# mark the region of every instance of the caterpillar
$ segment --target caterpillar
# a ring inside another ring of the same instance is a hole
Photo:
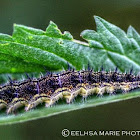
[[[0,86],[0,110],[6,108],[6,110],[7,114],[14,113],[17,109],[21,107],[25,107],[25,111],[28,111],[34,108],[38,105],[44,102],[46,107],[49,107],[56,103],[60,98],[64,98],[68,104],[72,102],[76,96],[80,95],[84,98],[86,98],[90,95],[97,94],[95,95],[102,96],[106,93],[111,94],[109,95],[115,94],[119,91],[120,91],[124,93],[130,92],[129,91],[140,87],[140,76],[132,74],[132,70],[128,73],[121,73],[117,71],[117,67],[114,71],[107,72],[102,69],[101,71],[95,72],[91,69],[90,70],[89,66],[87,70],[83,70],[77,71],[73,69],[69,69],[58,74],[49,73],[46,75],[42,76],[39,78],[31,78],[27,75],[28,78],[24,80],[19,82],[17,81],[13,81],[12,79],[6,84]]]

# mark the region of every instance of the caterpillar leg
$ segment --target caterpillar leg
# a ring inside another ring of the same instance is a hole
[[[65,88],[59,88],[59,89],[54,92],[54,93],[50,98],[45,101],[45,107],[49,107],[53,105],[61,98],[63,98],[63,93],[67,92],[67,89]]]
[[[4,100],[0,100],[0,110],[4,109],[2,108],[7,108],[8,105],[7,104]]]
[[[85,84],[81,83],[83,84],[79,84],[75,87],[79,90],[76,91],[78,92],[77,95],[79,94],[80,95],[83,97],[87,97],[88,95],[87,96],[87,91],[86,84]]]
[[[140,82],[135,81],[137,82],[134,82],[130,83],[130,86],[131,90],[138,88],[140,88],[139,83]]]
[[[55,91],[55,92],[51,97],[50,102],[49,99],[46,103],[46,107],[47,107],[51,106],[61,98],[65,98],[67,103],[70,103],[74,97],[74,95],[73,97],[69,88],[67,88],[63,87],[65,88],[60,88]]]
[[[46,103],[46,107],[48,107],[52,105],[56,102],[61,98],[63,98],[67,99],[71,96],[71,92],[69,88],[63,87],[64,88],[60,88],[58,89],[51,95],[50,100],[49,99]]]
[[[102,87],[96,87],[96,94],[101,97],[103,96],[103,95],[106,91],[106,87],[104,86]]]
[[[25,110],[28,111],[34,108],[38,105],[44,102],[47,102],[49,100],[50,102],[50,97],[48,95],[44,94],[36,94],[31,100],[27,107],[26,106]]]
[[[45,101],[45,107],[51,107],[55,102],[53,99],[49,98]]]
[[[79,84],[75,87],[77,88],[75,88],[71,91],[66,91],[68,92],[63,93],[63,97],[67,100],[66,101],[68,104],[72,102],[75,97],[79,94],[79,95],[83,96],[87,95],[87,90],[86,92],[85,84]]]
[[[86,94],[82,96],[85,98],[90,95],[97,93],[97,84],[93,84],[91,85],[86,85]]]
[[[131,89],[130,83],[126,83],[124,82],[120,84],[120,89],[124,92],[122,93],[126,93],[130,91]]]
[[[28,103],[27,100],[26,100],[23,98],[14,98],[13,100],[8,107],[7,112],[6,110],[7,114],[8,114],[12,113],[19,108],[24,107],[22,106],[27,106]]]
[[[61,88],[57,89],[51,96],[49,96],[45,94],[39,94],[41,95],[38,94],[34,96],[29,104],[26,108],[25,110],[27,111],[33,108],[34,108],[41,103],[45,102],[45,107],[50,107],[51,106],[57,101],[61,98],[63,98],[63,94],[67,94],[68,93],[68,89],[66,88]]]
[[[110,85],[106,86],[106,92],[110,94],[108,95],[114,95],[115,94],[115,90],[116,90],[114,85],[112,84],[108,84]]]
[[[64,97],[64,98],[69,95],[71,91],[70,90],[69,88],[64,88],[66,87],[57,89],[51,97],[53,100],[54,102],[55,100],[55,102],[59,100],[59,99]]]
[[[66,100],[67,103],[71,103],[74,98],[74,96],[71,92],[67,91],[65,91],[64,93],[63,91],[63,96]]]

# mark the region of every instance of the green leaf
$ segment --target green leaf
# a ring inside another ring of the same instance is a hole
[[[97,27],[97,32],[92,30],[86,30],[81,33],[81,36],[89,42],[89,46],[87,43],[75,40],[69,32],[64,32],[64,34],[59,30],[56,24],[51,21],[45,32],[44,31],[21,25],[14,24],[14,31],[12,36],[7,35],[3,34],[0,34],[0,53],[7,55],[11,54],[10,55],[23,61],[23,65],[27,69],[20,68],[22,69],[16,68],[14,72],[22,72],[31,71],[27,68],[25,62],[32,66],[32,65],[36,65],[37,68],[32,71],[39,71],[45,66],[52,70],[60,70],[67,67],[67,62],[73,67],[79,70],[79,69],[86,68],[88,63],[96,70],[100,69],[100,66],[103,65],[106,70],[115,69],[116,65],[121,72],[128,71],[132,66],[137,73],[140,69],[140,62],[138,58],[140,57],[139,42],[139,34],[137,33],[133,36],[129,34],[133,34],[128,30],[129,33],[127,34],[122,30],[116,26],[110,23],[99,17],[95,16],[95,20]],[[2,71],[8,72],[12,72],[12,66],[10,66],[9,69]],[[11,67],[11,71],[9,70]]]
[[[76,67],[77,69],[81,69],[85,64],[87,67],[88,61],[92,60],[93,59],[89,60],[88,56],[91,55],[92,55],[92,49],[91,49],[87,46],[80,44],[76,42],[73,39],[71,34],[65,31],[63,35],[53,22],[50,22],[49,26],[47,27],[46,32],[42,32],[39,34],[38,35],[32,31],[33,29],[23,26],[19,25],[15,25],[14,28],[13,37],[16,41],[19,44],[23,44],[28,46],[29,47],[30,45],[32,52],[35,48],[36,49],[40,50],[41,56],[46,58],[42,59],[39,56],[38,60],[40,61],[36,62],[37,63],[47,66],[54,69],[62,69],[62,67],[67,68],[67,61],[72,67]],[[38,57],[38,54],[35,54],[35,57]],[[87,57],[86,51],[87,51],[88,55]],[[44,53],[43,55],[41,54]],[[47,55],[44,54],[46,53]],[[33,60],[28,60],[31,61]]]
[[[18,58],[8,55],[1,53],[0,54],[0,64],[1,70],[0,68],[0,73],[19,73],[28,72],[39,71],[43,71],[44,69],[41,65],[37,64],[36,66],[35,64],[26,62],[19,58]]]
[[[14,31],[12,36],[4,35],[6,34],[1,34],[0,39],[0,52],[7,55],[11,54],[10,55],[19,59],[22,59],[23,62],[27,62],[31,64],[32,65],[37,64],[35,65],[39,68],[38,72],[40,70],[40,66],[45,66],[52,70],[59,70],[65,68],[67,68],[67,63],[68,63],[73,67],[79,69],[84,68],[82,67],[87,67],[88,62],[90,62],[92,67],[95,64],[91,61],[93,61],[94,57],[90,57],[94,54],[93,49],[89,48],[87,44],[80,42],[80,43],[73,39],[72,35],[68,32],[64,32],[64,34],[61,33],[57,26],[57,25],[52,22],[51,21],[49,25],[46,30],[47,31],[44,31],[28,27],[21,25],[14,24]],[[26,72],[27,70],[21,69]],[[8,69],[7,72],[9,72]],[[18,71],[20,70],[15,70]]]
[[[0,64],[1,70],[0,68],[0,73],[19,73],[24,72],[43,71],[44,69],[44,67],[42,65],[31,63],[28,62],[23,60],[23,59],[16,57],[14,55],[13,56],[9,50],[9,54],[8,54],[1,52],[0,53]],[[2,34],[0,34],[0,41],[1,45],[0,43],[1,47],[3,45],[1,40],[6,40],[4,41],[8,43],[6,44],[10,44],[8,42],[14,41],[13,40],[12,37],[8,35]]]
[[[110,68],[111,70],[111,66],[116,66],[120,69],[119,70],[123,72],[128,71],[133,67],[136,72],[139,72],[140,70],[140,51],[138,43],[138,35],[139,36],[137,32],[133,37],[131,32],[129,27],[128,33],[129,32],[129,35],[125,33],[125,32],[118,27],[112,24],[97,16],[95,16],[95,20],[97,27],[97,32],[93,30],[86,30],[81,33],[81,36],[86,40],[89,42],[89,46],[92,48],[94,48],[94,51],[98,52],[97,58],[95,59],[99,60],[100,58],[100,54],[103,50],[105,56],[104,60],[102,63],[107,69]],[[133,43],[131,38],[129,37],[131,36],[134,40],[134,37],[136,38],[135,43],[136,44]],[[137,37],[136,36],[136,35],[137,33]],[[136,45],[137,42],[137,47]]]

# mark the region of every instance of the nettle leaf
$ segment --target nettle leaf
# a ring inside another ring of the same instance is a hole
[[[121,72],[131,70],[129,69],[133,67],[136,72],[140,70],[139,66],[140,62],[138,58],[140,57],[139,53],[139,44],[137,43],[138,37],[132,37],[129,30],[128,35],[122,30],[116,26],[106,21],[99,17],[95,17],[97,28],[97,32],[92,30],[86,30],[81,33],[81,36],[89,42],[89,45],[83,42],[78,41],[73,39],[72,35],[68,32],[61,33],[56,24],[51,21],[45,32],[44,31],[21,25],[14,24],[14,31],[12,36],[1,34],[0,37],[0,52],[4,54],[9,55],[9,54],[13,57],[20,59],[23,63],[27,63],[32,65],[36,64],[38,71],[43,70],[42,66],[43,67],[45,66],[52,70],[60,70],[67,67],[68,62],[73,68],[79,69],[86,68],[88,63],[95,69],[93,70],[99,70],[102,65],[104,66],[106,70],[113,70],[117,66]],[[21,68],[21,72],[30,71],[27,67],[23,64],[26,69]],[[15,67],[15,71],[12,70],[12,67],[10,72],[17,72],[20,70]],[[136,38],[136,41],[133,40]],[[6,71],[9,72],[9,70]]]
[[[140,63],[139,59],[140,55],[139,46],[139,35],[131,26],[128,30],[127,35],[123,30],[99,17],[96,16],[95,19],[97,27],[97,32],[92,30],[86,30],[81,33],[81,36],[89,42],[89,45],[84,42],[78,41],[73,39],[72,35],[68,32],[61,33],[56,24],[51,21],[45,32],[44,31],[21,25],[14,24],[14,31],[12,36],[7,35],[3,34],[0,34],[0,51],[2,59],[2,54],[8,55],[11,59],[8,59],[10,63],[5,60],[2,60],[1,59],[2,66],[5,61],[5,65],[9,63],[9,67],[6,69],[2,70],[2,68],[0,72],[19,72],[42,71],[45,65],[48,69],[55,70],[60,70],[67,67],[68,62],[73,68],[79,69],[86,68],[88,63],[95,69],[93,70],[99,70],[102,65],[104,66],[106,70],[115,69],[116,65],[120,71],[124,72],[130,70],[133,66],[133,68],[137,73],[140,69]],[[13,62],[17,65],[13,65],[12,62],[12,57],[17,60]],[[31,69],[33,65],[37,67],[33,70]]]
[[[73,39],[72,35],[68,32],[64,32],[64,34],[62,34],[55,23],[51,22],[47,28],[46,31],[44,31],[28,27],[22,25],[18,25],[14,24],[14,31],[12,37],[4,34],[1,34],[0,39],[0,52],[7,55],[11,54],[10,55],[19,59],[22,59],[23,62],[25,62],[31,63],[31,65],[37,64],[36,65],[39,69],[36,71],[40,71],[40,65],[45,66],[52,70],[59,70],[65,68],[67,68],[67,63],[69,63],[71,67],[73,67],[77,69],[82,69],[83,67],[87,67],[88,62],[91,63],[91,66],[94,66],[93,60],[94,58],[94,54],[93,49],[89,48],[87,44],[86,45],[78,42]],[[30,71],[27,66],[27,69],[22,69],[22,71]],[[19,71],[16,69],[15,67],[15,71]],[[8,69],[7,72],[9,72]]]
[[[130,71],[131,67],[137,74],[140,70],[140,36],[135,29],[131,26],[128,28],[127,35],[123,30],[99,17],[95,16],[95,20],[97,28],[97,31],[91,30],[84,30],[81,34],[82,38],[89,42],[88,43],[80,41],[73,39],[73,36],[68,32],[61,33],[56,24],[51,21],[49,25],[45,31],[21,25],[14,24],[14,28],[13,35],[11,36],[4,34],[0,34],[0,67],[1,65],[0,73],[17,73],[17,75],[11,75],[15,78],[22,79],[19,73],[24,72],[37,72],[37,73],[44,70],[44,67],[51,70],[62,70],[63,68],[67,68],[67,63],[69,63],[71,67],[78,69],[87,68],[88,63],[96,71],[100,69],[102,65],[106,71],[113,70],[117,67],[121,72]],[[98,105],[103,104],[129,99],[140,96],[140,92],[135,92],[135,91],[128,94],[123,94],[112,96],[108,96],[101,98],[93,96],[84,103],[81,98],[77,99],[73,104],[68,105],[65,103],[60,103],[57,105],[50,108],[41,108],[33,110],[29,112],[25,112],[23,111],[17,115],[8,115],[7,117],[5,113],[0,113],[0,124],[7,124],[23,122],[29,120],[46,117],[61,113],[88,107],[94,107]],[[1,77],[8,77],[7,74],[1,74],[0,78]],[[5,78],[0,79],[1,82],[5,81]]]
[[[134,72],[139,72],[140,70],[140,54],[139,39],[139,35],[132,27],[128,29],[128,33],[127,34],[122,30],[118,27],[112,24],[97,16],[95,16],[95,20],[97,27],[97,32],[93,30],[86,30],[81,33],[81,36],[86,40],[89,42],[89,46],[92,48],[94,48],[94,51],[98,51],[96,60],[100,59],[100,54],[103,50],[104,51],[105,59],[104,57],[105,61],[104,60],[103,65],[105,65],[105,67],[109,67],[111,70],[111,63],[112,65],[112,66],[116,66],[120,69],[119,70],[123,72],[128,71],[132,68],[136,71]],[[99,51],[100,49],[100,53]]]
[[[12,54],[13,49],[11,47],[9,50],[9,53],[7,53],[8,51],[6,51],[6,47],[4,46],[11,46],[13,41],[12,37],[8,35],[4,34],[0,34],[0,45],[3,50],[4,51],[0,51],[0,64],[1,70],[0,68],[0,73],[16,73],[25,72],[42,71],[44,69],[42,65],[38,64],[31,63],[27,61],[24,61],[23,59]],[[11,49],[12,51],[10,51]]]
[[[64,34],[62,34],[55,24],[52,22],[51,21],[45,32],[39,30],[40,34],[39,32],[37,35],[35,31],[34,33],[32,28],[24,27],[26,26],[16,25],[14,27],[13,38],[15,39],[18,44],[23,44],[29,46],[27,47],[31,47],[32,50],[36,49],[42,51],[41,56],[45,58],[40,61],[42,62],[35,62],[46,66],[47,66],[51,68],[60,69],[62,69],[62,67],[67,68],[67,63],[68,63],[73,67],[80,69],[84,67],[85,64],[87,68],[87,65],[90,60],[92,63],[92,56],[91,58],[93,51],[93,49],[89,48],[89,47],[75,42],[73,39],[71,34],[67,32],[64,32]],[[39,60],[41,59],[39,55],[38,61]],[[36,53],[35,57],[38,57]]]

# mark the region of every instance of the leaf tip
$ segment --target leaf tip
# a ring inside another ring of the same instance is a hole
[[[50,21],[49,24],[50,25],[54,27],[58,27],[57,26],[53,21]]]
[[[130,25],[127,30],[127,36],[129,37],[133,37],[134,32],[135,33],[138,34],[134,27]]]
[[[15,23],[14,23],[13,25],[13,29],[14,29],[19,25]]]
[[[130,30],[133,30],[134,28],[130,25],[129,24],[128,31]]]
[[[94,15],[93,18],[94,16],[95,21],[99,21],[104,20],[104,19],[98,16]]]
[[[94,19],[99,18],[99,16],[94,15],[94,17],[93,15]]]
[[[14,23],[13,26],[16,26],[18,24]]]
[[[80,33],[80,37],[85,38],[86,37],[89,30],[84,30]]]
[[[25,25],[23,25],[14,23],[13,26],[13,27],[17,27],[17,26],[21,27]]]

